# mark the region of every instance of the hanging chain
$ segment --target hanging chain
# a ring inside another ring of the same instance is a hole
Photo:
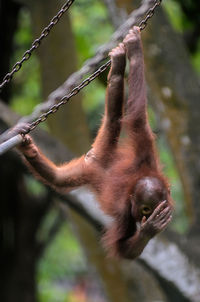
[[[98,68],[100,69],[97,70],[91,75],[74,88],[72,90],[69,94],[62,97],[59,103],[56,104],[51,107],[47,112],[42,114],[39,118],[30,124],[30,126],[29,130],[25,133],[23,134],[27,134],[28,133],[37,127],[37,125],[46,120],[49,115],[55,113],[59,108],[67,103],[74,95],[78,94],[80,90],[82,90],[85,86],[89,85],[91,81],[92,81],[107,69],[108,66],[110,66],[111,62],[110,60],[107,62]]]
[[[38,119],[31,123],[30,126],[29,130],[23,133],[23,135],[27,134],[28,133],[37,127],[40,123],[45,121],[49,115],[55,113],[59,108],[67,103],[68,103],[71,98],[72,97],[80,92],[80,90],[81,90],[102,73],[111,65],[111,59],[104,64],[98,68],[95,72],[80,83],[79,85],[72,89],[72,90],[69,94],[62,97],[59,103],[56,104],[51,107],[50,108],[47,112],[40,115]],[[147,25],[148,20],[154,15],[155,11],[156,8],[161,4],[162,0],[156,0],[154,5],[153,6],[153,7],[148,10],[144,19],[140,22],[139,27],[141,31],[145,29]]]
[[[154,5],[147,11],[146,16],[139,24],[140,25],[138,25],[141,31],[145,29],[147,25],[149,19],[153,17],[154,14],[157,7],[161,5],[162,0],[156,0]]]
[[[34,50],[38,48],[40,45],[43,39],[47,37],[52,29],[59,21],[65,12],[68,10],[75,0],[68,0],[61,8],[58,12],[52,19],[48,25],[48,26],[44,28],[39,37],[33,41],[31,48],[26,51],[23,55],[21,60],[15,63],[15,64],[12,68],[11,72],[7,73],[4,77],[2,82],[0,85],[0,92],[4,86],[8,83],[10,82],[13,77],[14,73],[18,72],[21,68],[23,63],[28,60],[31,56]]]

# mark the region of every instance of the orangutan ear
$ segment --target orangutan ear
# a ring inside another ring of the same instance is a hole
[[[116,220],[117,220],[118,238],[120,240],[123,238],[131,236],[135,233],[137,229],[136,224],[136,218],[133,204],[129,203],[127,203],[123,210],[119,215]]]
[[[130,212],[132,217],[135,221],[136,222],[137,221],[137,217],[138,213],[137,212],[137,208],[133,199],[131,201],[131,207]]]

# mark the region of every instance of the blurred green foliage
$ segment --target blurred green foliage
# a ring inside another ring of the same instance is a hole
[[[41,88],[40,69],[39,62],[35,53],[34,52],[28,62],[24,62],[22,69],[19,71],[13,79],[13,91],[12,95],[11,104],[12,108],[17,112],[22,115],[26,115],[32,112],[34,106],[41,102]],[[14,54],[12,58],[12,65],[21,58],[23,53],[30,48],[33,39],[32,35],[30,15],[27,9],[23,8],[20,12],[19,16],[18,27],[14,39],[14,44],[15,50]]]
[[[44,196],[46,194],[46,190],[47,191],[45,186],[40,182],[36,180],[36,179],[29,175],[25,175],[24,177],[24,181],[28,190],[28,192],[32,195],[37,196],[35,197],[40,196]]]
[[[45,252],[45,256],[40,260],[38,271],[39,297],[40,302],[68,302],[66,292],[70,292],[73,282],[77,275],[87,271],[86,262],[81,248],[68,225],[63,224],[54,241],[50,244]],[[80,67],[85,60],[93,55],[100,45],[108,41],[113,31],[113,27],[111,26],[106,8],[101,1],[85,0],[80,0],[75,3],[71,9],[71,18],[76,42],[79,64]],[[13,80],[13,85],[12,108],[22,115],[29,114],[37,104],[42,101],[41,94],[40,68],[36,53],[34,53],[29,61],[24,63],[23,67]],[[158,144],[161,160],[164,164],[166,173],[173,184],[172,193],[177,205],[176,217],[174,227],[183,233],[187,228],[187,221],[184,210],[181,186],[176,170],[175,170],[171,153],[163,137],[159,136]],[[105,87],[100,81],[96,80],[89,85],[83,92],[84,98],[84,106],[88,119],[91,131],[95,132],[103,112],[105,93]],[[33,39],[32,34],[29,13],[27,9],[22,9],[19,18],[19,27],[15,35],[15,51],[12,59],[12,63],[16,62],[22,56],[23,52],[29,48]],[[174,0],[167,0],[163,4],[175,29],[181,34],[192,25],[185,17],[178,2]],[[57,214],[56,210],[50,212],[42,228],[38,238],[45,238]],[[44,194],[43,188],[34,180],[27,178],[26,183],[31,193],[38,194]],[[200,52],[196,52],[191,57],[195,69],[200,73]],[[149,113],[152,127],[156,130],[158,128],[156,124],[156,119],[150,108]],[[198,48],[200,50],[200,41]]]
[[[166,1],[164,1],[163,4],[167,12],[169,17],[170,17],[171,22],[175,30],[176,30],[181,33],[183,33],[184,30],[183,25],[184,15],[181,9],[179,4],[176,1],[170,0]]]
[[[103,1],[79,0],[74,6],[72,10],[71,9],[71,14],[77,47],[79,55],[79,61],[81,66],[84,61],[90,57],[95,53],[99,46],[100,46],[104,43],[108,42],[112,33],[113,33],[113,29],[111,25],[106,7],[103,5]]]
[[[67,223],[63,223],[63,224],[57,235],[53,241],[51,245],[48,246],[45,252],[45,257],[42,258],[39,264],[38,271],[38,277],[37,281],[38,285],[40,301],[43,302],[63,302],[68,302],[67,297],[73,289],[75,283],[78,276],[87,272],[86,261],[84,255],[80,246],[76,238],[72,232],[71,229]],[[49,212],[47,224],[52,224],[57,214],[56,210]]]

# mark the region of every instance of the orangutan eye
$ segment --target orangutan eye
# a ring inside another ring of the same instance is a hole
[[[142,213],[143,215],[147,215],[151,214],[152,210],[149,206],[144,205],[142,208]]]

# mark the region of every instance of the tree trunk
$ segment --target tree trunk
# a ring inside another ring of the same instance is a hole
[[[13,36],[15,32],[17,24],[17,19],[20,6],[19,4],[12,0],[1,0],[0,5],[0,46],[1,44],[0,51],[0,82],[2,81],[5,75],[9,72],[11,67],[10,64],[10,58],[13,48]],[[7,103],[9,102],[10,88],[10,83],[3,88],[2,93],[0,90],[0,98],[5,99],[3,100]],[[7,30],[2,30],[3,28]]]
[[[43,98],[45,99],[50,93],[63,83],[66,78],[77,69],[77,60],[75,48],[75,43],[71,27],[70,18],[68,13],[66,13],[49,35],[48,37],[38,51],[41,66],[42,86]],[[81,92],[76,96],[74,96],[72,100],[58,111],[55,115],[50,116],[48,119],[48,125],[52,134],[59,138],[73,153],[79,155],[87,151],[91,142],[88,128],[82,106],[82,102]],[[48,24],[50,20],[57,12],[61,4],[61,1],[59,2],[43,0],[44,1],[37,1],[31,2],[31,6],[30,10],[34,26],[34,35],[38,36],[42,29]]]
[[[0,226],[1,236],[0,250],[1,266],[1,273],[3,277],[1,281],[1,288],[0,292],[2,297],[1,301],[8,302],[14,301],[19,302],[25,301],[30,302],[36,302],[36,297],[35,272],[38,259],[36,236],[37,230],[43,215],[46,210],[46,206],[44,200],[37,200],[28,195],[24,183],[24,174],[25,170],[18,156],[15,153],[11,152],[0,157],[0,164],[1,168],[0,172],[1,206],[1,222]]]
[[[34,201],[27,194],[23,179],[24,167],[17,156],[12,151],[0,157],[0,189],[1,193],[0,228],[0,241],[1,279],[0,300],[4,302],[9,302],[13,301],[20,302],[24,301],[31,302],[35,302],[35,269],[36,265],[35,244],[35,230],[37,225],[32,220],[33,214],[31,211],[31,201]],[[16,30],[18,13],[21,6],[14,1],[10,0],[2,0],[0,6],[0,23],[1,27],[0,36],[0,82],[6,73],[11,70],[10,59],[13,49],[13,36]],[[9,102],[10,90],[10,83],[4,87],[1,96],[7,104]],[[1,124],[1,130],[6,126]]]

